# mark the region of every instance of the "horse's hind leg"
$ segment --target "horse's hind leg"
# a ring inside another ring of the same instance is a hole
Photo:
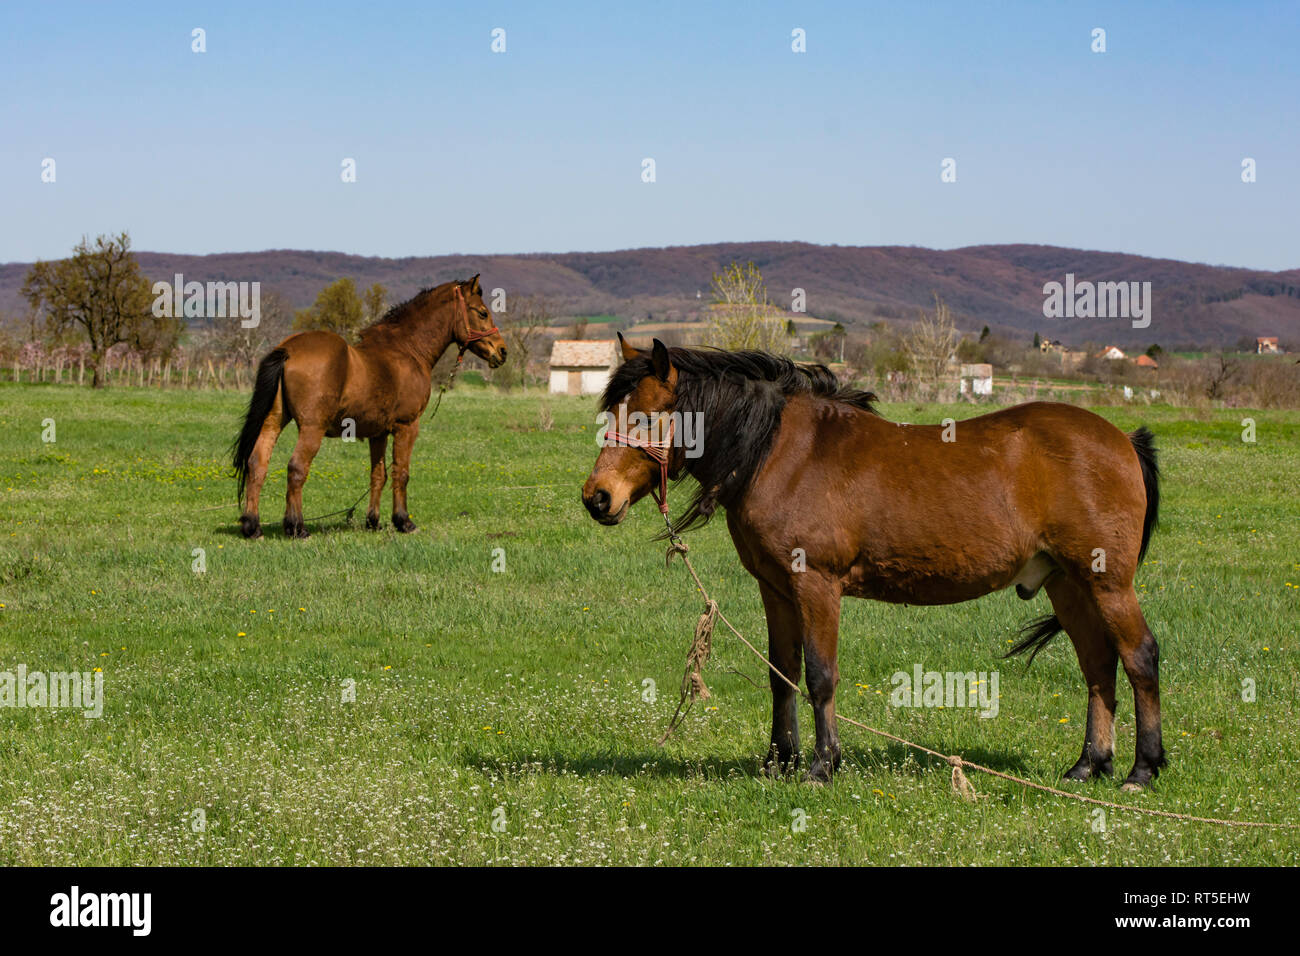
[[[802,642],[798,609],[792,602],[767,585],[760,582],[768,629],[768,657],[781,673],[797,686],[800,677]],[[762,772],[773,777],[797,768],[799,758],[799,737],[797,713],[798,691],[769,668],[769,679],[773,702],[771,741]]]
[[[1139,790],[1149,785],[1167,761],[1162,744],[1158,668],[1159,652],[1158,645],[1140,609],[1135,591],[1129,586],[1109,591],[1101,591],[1094,594],[1101,617],[1115,644],[1134,693],[1137,730],[1135,762],[1123,786],[1124,790]]]
[[[1048,580],[1046,587],[1057,618],[1072,641],[1088,690],[1087,720],[1082,756],[1065,775],[1067,779],[1084,780],[1101,775],[1111,775],[1113,771],[1114,718],[1116,703],[1116,675],[1118,652],[1107,636],[1104,625],[1088,594],[1081,585],[1061,573]]]
[[[263,536],[260,523],[259,510],[260,495],[267,473],[273,449],[284,426],[282,402],[278,394],[272,407],[262,426],[250,457],[244,505],[240,520],[242,534],[247,538],[255,539]]]
[[[379,510],[383,488],[386,481],[385,457],[388,437],[386,434],[370,438],[370,457],[371,461],[370,494],[366,523],[367,529],[374,530],[379,528]]]
[[[797,596],[802,624],[806,682],[813,709],[816,732],[815,758],[808,770],[807,779],[817,782],[830,782],[841,761],[841,752],[835,708],[835,693],[839,678],[837,653],[841,595],[838,585],[820,578],[812,578],[810,571],[799,575]]]
[[[309,535],[304,526],[302,510],[302,490],[308,475],[311,464],[319,449],[324,436],[324,428],[317,426],[306,426],[300,423],[299,435],[288,464],[288,483],[286,499],[286,509],[283,521],[284,532],[290,537],[305,538]]]

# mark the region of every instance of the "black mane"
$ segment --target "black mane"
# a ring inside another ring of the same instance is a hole
[[[700,486],[675,525],[679,532],[707,522],[719,504],[728,506],[745,490],[767,456],[788,396],[809,395],[874,413],[875,394],[844,386],[826,366],[797,364],[790,359],[759,351],[669,348],[670,363],[678,370],[675,411],[703,414],[705,452],[700,458],[681,460]],[[601,408],[608,412],[636,388],[641,379],[654,373],[648,353],[631,359],[615,370],[602,397]],[[684,469],[679,468],[674,478],[680,479]]]

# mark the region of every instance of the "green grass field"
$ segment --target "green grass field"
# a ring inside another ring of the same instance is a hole
[[[647,500],[620,528],[598,527],[582,510],[578,491],[596,455],[594,400],[460,388],[417,442],[409,496],[417,534],[371,533],[338,517],[314,524],[310,541],[288,541],[278,532],[292,428],[278,446],[264,500],[265,540],[240,539],[226,452],[246,398],[240,394],[0,385],[0,671],[104,671],[105,710],[98,721],[69,710],[0,709],[0,864],[1300,864],[1300,831],[1230,830],[1095,809],[972,774],[981,799],[967,803],[950,792],[948,767],[843,727],[844,769],[829,788],[758,776],[771,710],[762,666],[721,630],[706,675],[714,694],[662,749],[654,745],[674,708],[685,650],[700,606],[680,565],[666,571],[655,511]],[[1297,690],[1300,686],[1300,412],[1204,412],[1148,407],[1100,410],[1126,430],[1144,421],[1157,433],[1165,475],[1162,522],[1139,578],[1145,612],[1161,643],[1164,732],[1171,762],[1151,793],[1119,794],[1116,781],[1070,785],[1099,798],[1200,815],[1300,823]],[[840,712],[937,748],[1052,785],[1080,753],[1085,692],[1068,640],[1060,638],[1032,665],[999,659],[1018,625],[1047,609],[1045,596],[1026,605],[1010,593],[936,610],[847,601],[842,624]],[[981,720],[973,709],[890,709],[889,675],[920,663],[926,670],[999,671],[999,716]],[[765,644],[762,606],[719,520],[690,538],[697,566],[735,624]],[[304,496],[308,516],[346,507],[366,486],[366,446],[330,441],[317,460]],[[1133,757],[1132,694],[1121,676],[1115,769],[1122,779]],[[886,417],[912,421],[969,416],[971,407],[884,406]],[[1241,442],[1243,416],[1256,419],[1257,443]],[[801,709],[805,753],[811,748],[811,718]],[[43,420],[54,419],[57,441],[42,442]],[[554,428],[540,429],[542,405],[553,412]]]

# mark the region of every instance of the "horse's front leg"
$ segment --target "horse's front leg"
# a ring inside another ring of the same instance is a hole
[[[778,776],[798,767],[800,745],[797,715],[798,693],[797,686],[800,676],[802,642],[798,610],[789,599],[760,581],[760,586],[768,627],[768,656],[780,673],[768,669],[773,703],[771,738],[768,753],[763,764],[763,772],[770,776]]]
[[[406,491],[412,450],[419,429],[419,419],[411,423],[395,426],[394,431],[392,482],[393,506],[392,520],[395,529],[400,532],[412,532],[416,530],[416,524],[408,516]]]
[[[806,682],[813,709],[816,733],[815,758],[808,770],[807,779],[817,782],[830,782],[841,761],[841,750],[835,713],[835,693],[839,678],[837,656],[841,593],[839,583],[807,571],[795,576],[796,597],[803,629],[803,646]]]
[[[388,435],[384,434],[369,439],[371,465],[370,492],[366,523],[367,529],[374,530],[379,529],[379,510],[383,488],[386,481],[385,455],[387,447]]]

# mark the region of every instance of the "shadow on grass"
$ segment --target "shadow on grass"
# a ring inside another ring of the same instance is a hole
[[[493,769],[503,773],[517,774],[521,773],[558,775],[676,778],[703,776],[720,779],[734,776],[753,777],[758,775],[759,759],[755,754],[728,758],[718,756],[695,758],[683,757],[658,748],[624,753],[604,752],[567,752],[558,750],[492,751],[467,747],[461,749],[460,760],[467,767]]]
[[[879,769],[895,773],[910,772],[928,772],[937,769],[946,769],[950,766],[941,759],[892,742],[880,747],[847,747],[843,749],[844,762],[852,762],[866,769]],[[997,771],[1033,779],[1032,771],[1019,754],[977,748],[960,748],[953,752],[966,760]],[[967,773],[979,776],[978,770]]]
[[[305,526],[311,537],[320,536],[329,536],[342,533],[369,534],[378,533],[365,528],[363,519],[354,518],[349,522],[340,517],[336,519],[326,519],[325,523],[308,521]],[[228,522],[210,528],[212,534],[243,540],[243,536],[238,521],[238,511],[237,506],[231,509],[234,517]],[[263,522],[262,527],[265,540],[294,541],[284,531],[280,519],[270,522]],[[377,532],[382,533],[390,528],[386,521]]]
[[[506,775],[533,774],[593,776],[675,778],[703,777],[716,779],[761,777],[761,757],[756,753],[691,757],[656,748],[635,750],[624,753],[550,750],[507,751],[465,747],[460,752],[460,762],[467,767],[491,769]],[[842,752],[843,766],[864,771],[914,775],[948,769],[946,762],[891,742],[883,747],[845,747]],[[977,748],[960,752],[965,759],[1005,773],[1032,778],[1029,768],[1018,755]],[[802,753],[799,773],[789,776],[797,780],[811,758],[811,750]]]

